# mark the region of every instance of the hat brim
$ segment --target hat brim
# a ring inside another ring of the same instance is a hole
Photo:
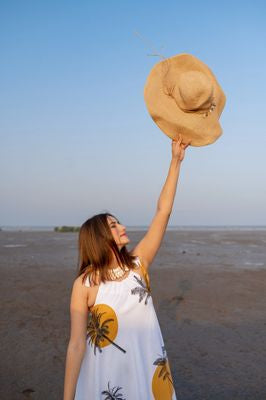
[[[224,93],[211,70],[201,61],[194,56],[187,54],[180,54],[162,61],[154,65],[146,81],[144,88],[144,99],[148,110],[152,118],[159,128],[168,136],[173,139],[180,133],[184,143],[189,143],[193,146],[202,146],[210,144],[216,141],[222,135],[222,130],[219,119],[225,104],[226,98]],[[178,107],[174,99],[166,94],[163,85],[165,70],[165,63],[169,63],[172,75],[177,76],[182,73],[189,70],[202,72],[208,76],[211,80],[213,85],[213,95],[215,100],[216,106],[213,111],[206,116],[204,114],[196,112],[186,112]]]

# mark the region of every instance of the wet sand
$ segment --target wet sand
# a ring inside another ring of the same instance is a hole
[[[266,231],[184,231],[167,231],[161,247],[150,269],[151,285],[154,303],[167,349],[178,400],[238,400],[262,400],[266,398],[266,316]],[[69,300],[76,268],[77,254],[77,234],[71,233],[37,232],[0,232],[1,301],[1,371],[0,398],[7,400],[27,399],[50,400],[62,400],[65,358],[69,334]],[[128,232],[131,240],[129,250],[142,238],[144,232]]]

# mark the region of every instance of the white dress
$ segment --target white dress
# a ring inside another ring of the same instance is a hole
[[[105,400],[109,399],[124,400],[177,400],[168,359],[160,327],[154,307],[149,284],[149,275],[145,280],[134,270],[130,270],[128,275],[122,281],[108,281],[100,284],[95,302],[88,315],[87,346],[80,370],[74,400]],[[145,272],[138,257],[135,264]],[[84,285],[90,286],[88,276]]]

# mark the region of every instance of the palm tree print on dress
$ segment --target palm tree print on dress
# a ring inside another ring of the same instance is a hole
[[[108,382],[108,390],[105,390],[100,393],[107,396],[103,399],[106,400],[127,400],[122,398],[123,395],[120,393],[117,392],[123,387],[115,386],[112,389],[110,386],[110,382]]]
[[[148,298],[151,297],[151,293],[150,288],[147,287],[143,281],[141,277],[140,280],[135,274],[134,277],[139,284],[141,286],[138,286],[133,289],[131,289],[131,294],[139,294],[139,303],[142,301],[145,296],[146,296],[145,303],[147,306]]]
[[[152,387],[154,398],[160,400],[160,399],[171,400],[174,389],[170,368],[166,353],[165,346],[162,346],[163,355],[157,358],[152,364],[157,366],[154,373],[152,383]]]
[[[94,353],[96,356],[96,350],[98,347],[99,352],[102,353],[102,347],[112,344],[125,353],[127,352],[113,341],[117,334],[118,329],[118,325],[117,318],[115,312],[111,307],[106,304],[97,304],[95,307],[94,305],[88,315],[87,340],[89,337],[89,344],[92,346],[94,343]],[[107,314],[106,319],[102,318],[103,314]],[[113,318],[108,318],[109,315]],[[104,312],[100,312],[101,309]]]

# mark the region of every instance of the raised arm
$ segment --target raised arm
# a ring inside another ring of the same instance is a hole
[[[185,150],[190,143],[186,144],[182,143],[182,138],[180,134],[176,140],[172,140],[172,157],[167,177],[164,185],[158,200],[156,212],[154,216],[147,232],[140,242],[136,246],[131,253],[140,257],[146,269],[150,266],[160,246],[171,214],[174,201],[181,163],[184,158]]]

